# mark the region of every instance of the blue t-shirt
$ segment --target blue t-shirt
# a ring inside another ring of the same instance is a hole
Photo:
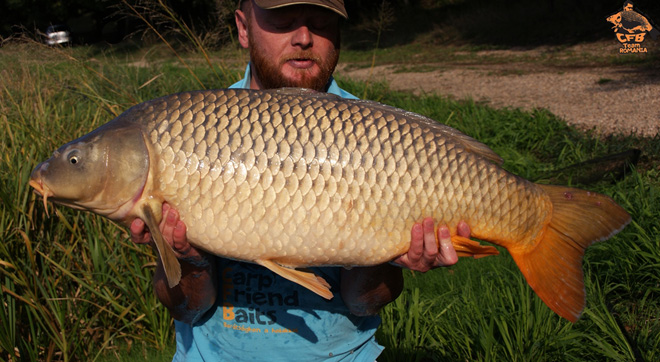
[[[374,335],[380,323],[379,316],[359,317],[350,314],[339,293],[340,267],[313,268],[314,272],[329,282],[335,297],[328,301],[305,288],[287,280],[259,265],[218,258],[219,288],[216,305],[206,315],[205,319],[192,326],[175,320],[177,350],[172,361],[374,361],[384,348],[376,343]],[[327,91],[345,98],[358,99],[340,88],[332,77]],[[244,79],[234,84],[229,88],[250,88],[250,65],[247,66]]]

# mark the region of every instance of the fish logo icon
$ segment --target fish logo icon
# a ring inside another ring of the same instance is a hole
[[[648,34],[654,41],[660,33],[644,15],[634,10],[632,1],[625,1],[622,10],[609,16],[606,20],[614,25],[612,28],[618,40],[622,45],[619,53],[647,53],[646,48],[641,46]]]

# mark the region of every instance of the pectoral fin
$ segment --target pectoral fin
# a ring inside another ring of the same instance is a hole
[[[159,222],[160,216],[155,216],[161,214],[159,210],[155,211],[154,208],[160,206],[145,204],[142,208],[142,219],[148,227],[157,250],[168,282],[168,286],[172,288],[180,283],[181,275],[181,269],[180,264],[172,248],[164,239],[159,228]]]
[[[485,257],[491,255],[498,255],[499,251],[495,247],[486,245],[482,245],[475,241],[458,235],[451,236],[452,243],[459,257],[469,257],[478,258]]]
[[[284,278],[296,283],[310,290],[326,299],[333,299],[333,294],[330,290],[330,285],[322,278],[310,272],[307,272],[283,266],[270,260],[256,260],[255,263],[265,267]]]

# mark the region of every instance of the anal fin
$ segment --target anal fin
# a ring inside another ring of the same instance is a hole
[[[306,288],[328,300],[333,298],[333,294],[330,290],[330,285],[322,278],[311,272],[307,272],[283,266],[271,260],[257,260],[254,262],[268,269],[284,278],[300,285]]]
[[[480,258],[485,257],[491,255],[498,255],[499,251],[495,247],[487,245],[483,245],[473,240],[457,235],[451,237],[452,243],[459,257],[467,257]]]

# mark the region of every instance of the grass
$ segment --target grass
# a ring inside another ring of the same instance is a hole
[[[49,219],[40,203],[29,190],[26,183],[31,168],[59,145],[109,120],[131,104],[177,90],[196,87],[196,80],[179,76],[180,70],[167,65],[148,69],[126,66],[111,66],[116,59],[107,59],[103,62],[76,62],[68,60],[61,53],[20,47],[2,51],[2,108],[0,122],[2,129],[2,168],[0,172],[2,208],[1,228],[3,241],[0,250],[3,307],[2,329],[12,331],[2,339],[1,351],[3,359],[20,356],[28,360],[79,359],[93,358],[101,348],[109,347],[118,342],[139,340],[158,350],[172,343],[172,323],[164,308],[155,299],[151,292],[152,256],[150,251],[137,247],[127,239],[126,231],[91,215],[83,215],[64,208],[51,209]],[[172,78],[168,81],[154,76],[168,72]]]
[[[157,349],[147,343],[139,343],[139,345],[136,343],[120,343],[120,344],[107,349],[100,354],[97,360],[107,362],[142,362],[146,361],[153,362],[167,362],[171,361],[176,349],[174,342],[167,345],[162,349]]]
[[[150,250],[131,244],[126,231],[97,216],[48,205],[50,217],[26,184],[32,168],[57,147],[111,119],[134,103],[183,90],[229,86],[240,74],[241,69],[210,69],[205,60],[187,61],[188,67],[161,55],[158,47],[146,53],[111,53],[89,48],[55,50],[19,43],[0,48],[0,241],[0,331],[0,360],[85,360],[170,359],[174,344],[171,318],[153,295],[151,285],[154,258]],[[622,233],[589,249],[584,263],[588,306],[581,320],[572,325],[556,316],[533,294],[508,254],[477,260],[463,260],[456,266],[424,274],[406,272],[406,292],[383,311],[383,324],[377,336],[386,349],[381,361],[452,361],[456,360],[567,361],[650,361],[660,359],[660,226],[660,136],[643,139],[630,134],[602,137],[577,131],[546,111],[496,110],[471,101],[454,101],[430,95],[421,97],[390,91],[385,83],[366,84],[339,78],[340,84],[352,93],[427,115],[454,127],[488,144],[505,159],[504,167],[528,179],[547,183],[555,171],[590,159],[635,148],[643,150],[636,170],[618,179],[605,174],[587,188],[610,195],[633,215],[633,222]],[[145,59],[149,66],[138,65]]]

